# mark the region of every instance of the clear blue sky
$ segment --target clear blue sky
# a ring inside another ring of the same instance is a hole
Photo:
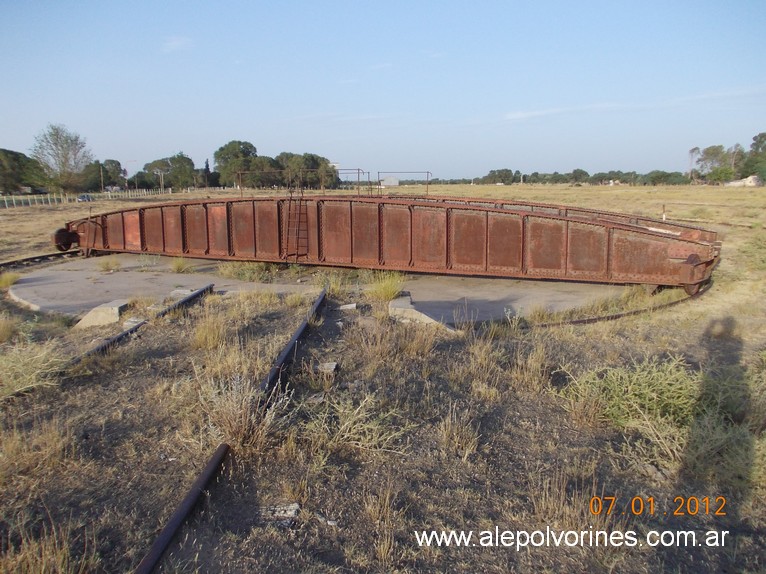
[[[633,170],[687,171],[689,148],[740,143],[748,149],[753,135],[766,130],[766,4],[763,0],[521,1],[253,1],[33,1],[0,0],[0,147],[27,153],[48,123],[60,123],[84,137],[97,159],[117,159],[132,173],[150,161],[183,151],[200,167],[231,139],[251,141],[262,155],[274,156],[283,151],[319,153],[344,167],[378,171],[431,171],[436,178],[478,177],[493,169],[508,168],[525,172]]]

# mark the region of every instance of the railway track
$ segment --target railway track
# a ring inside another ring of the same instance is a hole
[[[221,443],[204,465],[204,469],[193,482],[186,495],[157,537],[151,548],[134,572],[141,573],[153,572],[160,563],[167,549],[176,537],[179,530],[189,518],[213,479],[217,476],[227,459],[230,449],[228,443]],[[294,357],[296,348],[303,333],[308,325],[310,317],[317,312],[324,302],[324,291],[314,303],[308,315],[285,346],[261,385],[261,389],[267,391],[280,381],[283,368]],[[578,325],[616,319],[670,307],[699,297],[709,290],[709,286],[695,295],[656,307],[588,319],[579,319],[537,326],[542,328],[555,327],[567,324]],[[161,316],[180,306],[190,303],[212,292],[212,284],[161,311],[157,316]],[[106,352],[141,327],[143,323],[118,335],[119,340],[105,342],[103,348],[90,350],[87,355]]]
[[[532,328],[544,329],[566,326],[588,325],[597,323],[617,320],[628,317],[636,316],[666,309],[700,298],[712,288],[712,282],[707,282],[699,290],[692,294],[686,294],[683,298],[663,304],[622,312],[592,317],[578,318],[556,322],[551,322],[536,324]]]
[[[136,574],[150,574],[155,571],[169,547],[176,538],[180,530],[192,514],[209,485],[224,466],[231,449],[228,443],[221,443],[204,466],[202,472],[197,476],[189,490],[158,535],[154,543],[135,571]],[[313,304],[305,319],[282,350],[268,374],[263,380],[260,386],[263,396],[268,397],[275,386],[280,384],[283,370],[297,353],[297,347],[312,317],[316,316],[325,301],[327,290],[323,290]],[[700,297],[709,290],[709,284],[694,295],[655,307],[593,318],[578,319],[535,326],[537,328],[551,328],[566,325],[582,325],[602,321],[615,320],[620,318],[672,307]]]
[[[135,333],[149,322],[149,320],[142,320],[137,323],[125,329],[116,335],[107,339],[93,348],[76,357],[71,361],[70,365],[75,365],[90,357],[107,353],[114,347]],[[160,318],[176,310],[194,303],[199,299],[213,292],[214,284],[209,284],[194,291],[185,297],[168,305],[154,314],[153,319]]]
[[[207,486],[220,471],[230,450],[230,446],[226,443],[221,443],[205,465],[202,471],[195,480],[185,496],[157,537],[154,543],[137,567],[135,574],[150,574],[156,569],[166,551],[183,525],[190,516]],[[260,388],[264,397],[270,397],[275,386],[280,384],[283,370],[292,360],[295,355],[300,340],[307,328],[311,319],[318,313],[326,298],[326,290],[323,290],[316,299],[307,315],[277,357],[272,367],[261,383]]]
[[[26,257],[8,261],[0,262],[0,272],[23,270],[39,266],[47,263],[51,263],[63,260],[78,258],[82,256],[81,251],[74,251],[70,252],[55,252]]]
[[[214,455],[205,466],[205,469],[195,481],[187,496],[177,510],[138,571],[152,571],[155,566],[146,569],[146,560],[153,561],[152,557],[161,558],[165,548],[196,504],[197,499],[208,483],[217,473],[226,458],[229,448],[225,442],[217,448]],[[323,292],[312,305],[308,314],[299,327],[280,353],[262,383],[260,388],[268,388],[279,383],[283,369],[293,358],[301,335],[306,329],[312,316],[324,302],[325,293]],[[142,321],[84,353],[73,358],[69,365],[80,363],[88,357],[108,353],[124,340],[133,339],[129,336],[150,323],[146,321]],[[165,316],[180,308],[190,305],[211,294],[214,286],[210,284],[169,305],[154,314],[154,318]],[[153,345],[163,338],[155,336],[142,338]],[[25,264],[23,261],[10,262],[16,266]],[[32,258],[32,265],[44,258]],[[119,381],[114,381],[118,386],[123,384]],[[83,432],[87,439],[89,432]],[[162,549],[157,551],[158,545]]]

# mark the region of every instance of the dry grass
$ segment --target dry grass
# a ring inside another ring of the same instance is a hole
[[[190,261],[183,257],[174,257],[170,263],[170,270],[174,273],[182,274],[189,273],[193,273],[194,269],[193,265]]]
[[[396,543],[394,534],[397,528],[401,527],[403,511],[397,507],[398,492],[390,479],[380,489],[377,493],[368,492],[364,497],[363,501],[365,513],[373,526],[376,538],[374,548],[375,559],[382,565],[389,565],[394,557],[396,547]]]
[[[747,267],[754,271],[766,271],[766,232],[759,229],[756,233],[755,231],[740,250],[741,255],[745,258]]]
[[[58,418],[44,421],[35,421],[30,428],[21,428],[17,425],[13,425],[6,429],[0,435],[0,483],[6,485],[11,483],[18,478],[44,474],[63,463],[74,455],[74,439],[71,428],[67,428]]]
[[[460,408],[454,403],[449,406],[449,411],[437,426],[437,436],[444,451],[448,456],[457,456],[464,462],[478,450],[480,436],[480,425],[476,423],[468,408]]]
[[[423,327],[373,320],[368,308],[344,319],[340,333],[330,318],[310,333],[297,365],[330,356],[343,366],[331,381],[315,381],[325,393],[294,408],[289,429],[283,416],[269,422],[256,383],[292,329],[271,327],[266,318],[289,305],[287,297],[253,295],[210,301],[165,326],[185,326],[177,349],[157,346],[152,371],[143,367],[150,353],[118,356],[111,368],[63,391],[69,403],[35,402],[44,392],[6,403],[22,412],[63,411],[93,388],[104,401],[85,430],[75,424],[74,440],[31,438],[29,424],[8,430],[8,448],[43,496],[52,496],[41,475],[71,480],[70,459],[102,456],[105,479],[84,496],[71,489],[56,502],[63,509],[72,495],[84,513],[108,497],[97,523],[111,538],[97,543],[105,561],[102,571],[130,571],[150,536],[141,518],[157,511],[157,502],[136,491],[126,494],[121,513],[110,510],[127,475],[160,486],[158,499],[172,499],[171,486],[192,481],[194,463],[175,475],[174,470],[219,439],[234,442],[246,462],[216,485],[211,501],[184,534],[189,553],[178,558],[179,570],[432,572],[453,571],[622,571],[640,574],[657,571],[759,571],[765,559],[758,541],[766,524],[766,395],[765,370],[755,359],[763,351],[766,332],[762,302],[766,277],[753,263],[764,249],[745,229],[725,229],[724,258],[709,295],[673,309],[603,325],[534,330],[521,323],[478,333],[466,317],[467,333],[456,337]],[[682,492],[731,494],[732,514],[724,525],[696,516],[693,528],[729,529],[737,532],[736,550],[671,549],[530,549],[521,553],[415,547],[411,530],[427,528],[557,528],[643,531],[668,527],[662,520],[639,517],[630,524],[588,515],[590,496],[606,494],[671,497]],[[658,214],[666,202],[669,214],[695,211],[724,222],[736,211],[756,224],[766,220],[762,193],[703,188],[659,189],[477,187],[432,189],[432,193],[524,196],[531,200]],[[302,504],[295,537],[277,527],[254,525],[250,509],[287,497]],[[162,385],[152,388],[150,399],[121,406],[121,414],[109,415],[124,392],[123,380],[137,370],[142,380],[161,372]],[[229,331],[196,349],[191,346],[192,329],[206,321],[205,313],[229,318]],[[681,371],[696,385],[691,418],[682,414],[689,404],[670,392],[684,386]],[[25,488],[9,487],[2,502],[40,508]],[[713,318],[733,317],[737,324],[723,334],[705,328]],[[669,348],[694,367],[664,370]],[[348,294],[352,274],[340,271],[338,294]],[[82,530],[69,539],[74,554],[82,556]],[[582,313],[602,313],[614,302],[599,302]],[[158,423],[146,416],[168,410],[174,414]],[[550,385],[561,387],[567,378],[572,389],[553,393]],[[704,202],[730,204],[732,208],[695,205]],[[645,462],[663,472],[645,475]],[[294,380],[296,397],[309,393]],[[128,429],[150,430],[128,438]],[[656,361],[634,361],[631,357],[657,357]],[[109,446],[117,437],[125,440],[112,450]],[[131,420],[131,408],[142,416]]]
[[[18,281],[21,277],[21,275],[15,272],[2,272],[0,275],[0,289],[7,289]]]
[[[381,409],[376,398],[367,395],[357,403],[348,398],[329,398],[314,408],[304,407],[309,418],[304,427],[304,435],[311,445],[311,450],[316,453],[346,454],[361,451],[368,453],[384,452],[401,452],[403,446],[398,444],[398,439],[408,431],[408,425],[396,424],[400,416],[395,409]]]
[[[574,320],[595,318],[653,308],[677,301],[685,297],[685,293],[680,289],[664,289],[650,295],[642,285],[627,285],[620,296],[602,298],[585,305],[563,311],[551,311],[543,307],[535,307],[530,313],[525,322],[532,325],[542,325]],[[512,322],[511,318],[507,319]]]
[[[44,573],[67,574],[88,574],[98,571],[101,565],[94,537],[74,535],[72,527],[66,524],[48,526],[44,524],[37,535],[22,523],[12,529],[14,537],[20,541],[16,544],[3,544],[7,549],[0,557],[0,571],[19,574],[37,574]]]
[[[18,332],[19,324],[18,320],[8,316],[7,314],[0,314],[0,344],[10,342]]]
[[[285,305],[291,308],[297,308],[305,306],[307,302],[303,294],[298,292],[294,293],[290,293],[285,296],[284,301]]]
[[[281,338],[274,335],[265,337],[257,338],[246,337],[206,349],[204,364],[204,372],[206,376],[216,378],[255,376],[263,377],[267,374],[272,362],[279,351],[279,343],[285,341]]]
[[[441,328],[436,325],[423,325],[415,323],[411,323],[406,325],[397,325],[396,327],[399,332],[399,347],[402,353],[407,357],[415,359],[419,358],[425,361],[429,361],[433,350],[439,337]]]
[[[5,348],[0,356],[0,400],[21,393],[31,390],[37,387],[54,386],[58,384],[58,378],[67,363],[67,359],[62,355],[58,345],[50,342],[41,344],[33,343],[16,343]]]
[[[390,324],[377,322],[370,326],[352,325],[349,329],[352,338],[356,341],[362,357],[364,357],[363,373],[366,378],[373,377],[382,366],[386,364],[392,367],[396,359],[395,355],[398,349],[396,332]]]
[[[377,302],[386,303],[396,298],[400,295],[404,282],[404,275],[398,272],[378,271],[373,274],[372,279],[366,291],[366,295],[372,300]]]
[[[196,322],[191,340],[193,348],[210,350],[218,348],[225,345],[227,337],[229,333],[229,318],[212,310],[208,306],[205,310],[204,315]]]
[[[460,389],[466,386],[470,387],[473,396],[483,401],[493,403],[500,399],[503,391],[506,374],[504,367],[506,362],[500,347],[491,337],[471,330],[468,335],[465,350],[462,357],[457,357],[448,365],[448,379],[454,389]]]
[[[248,262],[230,261],[217,264],[217,272],[224,277],[245,281],[267,283],[272,282],[279,268],[276,264],[260,262]]]
[[[129,299],[128,304],[129,308],[133,311],[137,312],[146,313],[149,309],[153,305],[157,304],[157,300],[153,297],[145,296],[137,296]]]
[[[257,312],[258,309],[267,309],[277,307],[280,303],[280,299],[278,294],[272,291],[265,290],[263,291],[243,291],[238,294],[238,306],[241,311],[245,313],[249,312],[252,313]]]
[[[287,427],[290,401],[289,394],[280,391],[278,385],[269,396],[259,390],[259,381],[247,376],[236,375],[225,379],[207,378],[200,382],[200,405],[217,440],[228,443],[238,448],[240,453],[255,454],[261,453],[275,442],[277,435]]]
[[[103,256],[98,259],[97,267],[103,272],[112,272],[117,271],[121,268],[121,264],[118,258],[112,254],[108,256]]]
[[[338,269],[320,269],[313,277],[314,284],[327,290],[328,296],[334,297],[340,299],[344,298],[348,293],[350,281],[350,272]]]
[[[319,368],[319,363],[312,360],[308,360],[304,359],[301,363],[301,367],[300,372],[296,374],[301,383],[306,385],[311,390],[315,391],[330,392],[336,381],[336,372],[322,372]]]

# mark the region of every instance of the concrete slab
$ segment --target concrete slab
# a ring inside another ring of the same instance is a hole
[[[404,283],[403,290],[409,292],[412,306],[417,311],[433,319],[450,325],[467,320],[472,320],[480,322],[505,319],[506,313],[516,316],[528,316],[533,310],[543,308],[549,311],[559,311],[584,306],[595,301],[619,296],[624,293],[626,287],[619,285],[589,284],[564,282],[421,275],[411,277]]]
[[[161,303],[173,293],[186,294],[214,282],[216,292],[256,291],[318,293],[320,288],[305,282],[259,284],[224,278],[214,273],[217,262],[208,260],[190,260],[195,272],[182,274],[170,272],[171,258],[167,257],[127,254],[108,255],[115,263],[116,270],[104,271],[104,257],[81,258],[38,269],[22,275],[21,279],[8,290],[12,298],[33,309],[79,317],[96,307],[114,300],[148,296]],[[410,294],[410,300],[393,304],[406,315],[409,307],[421,317],[453,325],[458,320],[472,319],[478,321],[503,320],[507,313],[524,316],[541,307],[553,311],[582,306],[599,299],[620,296],[626,288],[619,286],[548,281],[530,281],[426,275],[409,275],[402,288]]]
[[[389,302],[389,306],[388,311],[390,316],[403,321],[412,321],[427,324],[439,323],[440,321],[416,309],[412,302],[410,294],[403,294],[403,295]]]
[[[279,293],[311,293],[320,291],[316,286],[304,284],[259,284],[224,278],[213,273],[216,263],[208,260],[190,260],[195,269],[194,273],[177,274],[170,271],[171,258],[128,254],[108,255],[117,262],[118,269],[113,271],[102,271],[104,257],[81,258],[42,268],[24,274],[8,291],[12,299],[34,310],[58,313],[79,318],[94,308],[117,299],[130,299],[136,297],[150,297],[161,303],[175,291],[187,294],[214,282],[216,292],[249,291],[271,291]]]

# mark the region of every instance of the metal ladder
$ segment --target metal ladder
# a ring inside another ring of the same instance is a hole
[[[292,258],[296,263],[300,257],[304,257],[308,255],[309,242],[308,237],[308,221],[307,204],[304,198],[303,190],[293,190],[289,190],[290,196],[287,203],[286,258]]]

